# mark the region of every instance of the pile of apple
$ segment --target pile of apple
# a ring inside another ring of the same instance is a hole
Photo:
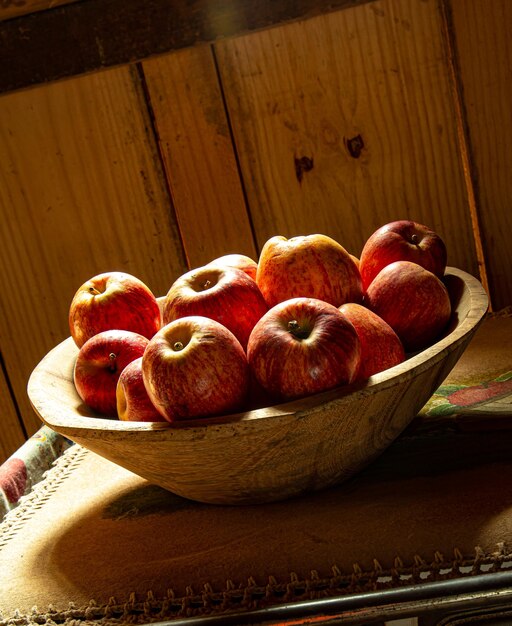
[[[310,395],[367,378],[404,361],[406,354],[430,346],[446,328],[451,315],[451,304],[443,279],[447,257],[446,247],[440,236],[427,226],[401,219],[381,227],[367,239],[359,259],[330,237],[319,234],[295,237],[274,236],[265,243],[257,262],[241,254],[229,254],[182,275],[171,286],[166,296],[158,299],[142,281],[127,273],[113,272],[96,275],[78,289],[69,307],[70,333],[79,349],[74,368],[74,383],[80,397],[90,408],[104,415],[132,421],[172,421],[238,412]]]

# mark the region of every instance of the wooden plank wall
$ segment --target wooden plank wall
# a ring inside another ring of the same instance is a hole
[[[509,27],[512,17],[508,0],[378,0],[370,3],[170,53],[129,64],[0,96],[0,223],[1,353],[17,407],[2,388],[2,419],[11,435],[0,434],[0,461],[40,426],[26,398],[26,383],[32,369],[51,347],[67,336],[67,307],[76,288],[93,274],[110,269],[126,270],[142,278],[158,295],[164,293],[181,271],[236,250],[255,258],[268,236],[323,232],[336,238],[355,255],[376,226],[404,216],[432,225],[447,240],[450,263],[488,280],[494,307],[511,305],[511,253],[506,238],[511,225],[509,205],[512,191],[508,145],[512,143]],[[471,43],[478,33],[479,48]]]
[[[26,385],[30,372],[45,353],[68,335],[67,310],[77,288],[91,276],[112,269],[122,269],[138,276],[156,293],[164,293],[174,278],[187,268],[166,180],[161,167],[153,130],[137,68],[128,66],[0,97],[0,142],[3,166],[0,170],[0,200],[3,218],[0,222],[0,287],[2,298],[1,348],[5,364],[27,431],[32,432],[41,425],[28,403]]]
[[[357,256],[366,238],[379,226],[401,215],[432,225],[446,240],[452,264],[476,272],[477,268],[470,221],[466,219],[466,192],[458,148],[456,124],[449,77],[444,59],[444,43],[437,4],[396,0],[367,4],[355,10],[348,10],[216,44],[216,50],[259,245],[274,233],[289,235],[318,231],[333,236]],[[304,158],[311,160],[312,168],[298,177],[295,162]],[[355,141],[361,148],[350,148]]]

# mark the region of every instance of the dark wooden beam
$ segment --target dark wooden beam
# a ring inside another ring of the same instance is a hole
[[[45,10],[73,2],[78,2],[82,0],[0,0],[0,21],[39,11]]]
[[[51,9],[25,15],[0,22],[0,92],[6,92],[118,65],[135,62],[162,53],[241,34],[365,3],[372,0],[122,0],[83,0]]]

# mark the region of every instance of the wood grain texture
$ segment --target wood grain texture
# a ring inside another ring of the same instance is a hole
[[[275,233],[288,236],[322,231],[340,241],[351,252],[358,255],[366,238],[380,225],[397,218],[411,218],[431,226],[445,239],[449,252],[449,263],[478,275],[464,180],[459,151],[457,129],[444,43],[441,33],[441,17],[436,1],[385,0],[214,44],[259,246]]]
[[[179,495],[203,502],[234,504],[274,501],[341,482],[366,465],[383,451],[407,426],[455,365],[485,316],[488,302],[485,291],[475,278],[457,269],[448,268],[446,282],[452,301],[453,311],[452,320],[445,334],[439,341],[394,367],[379,373],[356,385],[340,387],[292,402],[233,415],[199,419],[175,423],[126,422],[97,416],[82,403],[74,387],[72,375],[77,349],[72,340],[68,339],[56,346],[35,369],[29,381],[28,393],[36,411],[47,425],[98,454]]]
[[[235,156],[230,131],[210,46],[201,46],[169,54],[143,63],[143,69],[154,115],[156,128],[187,257],[190,267],[197,267],[227,253],[240,253],[256,259],[256,252]]]
[[[2,323],[0,327],[0,344],[7,372],[29,434],[41,425],[28,404],[26,385],[31,370],[52,345],[69,334],[67,323],[69,305],[76,290],[85,280],[98,273],[115,269],[129,272],[139,277],[156,293],[165,293],[174,279],[186,268],[175,220],[159,160],[143,93],[136,68],[124,68],[0,97],[0,159],[0,206],[2,217],[0,224],[0,287],[2,295]]]
[[[3,369],[0,369],[0,465],[23,444],[25,440],[25,436],[17,414],[17,413]]]
[[[509,243],[512,230],[512,152],[510,147],[512,143],[512,44],[510,36],[512,29],[512,4],[507,0],[451,0],[452,25],[469,140],[470,158],[473,169],[478,216],[481,226],[483,250],[488,271],[493,305],[496,310],[512,304],[512,248]]]
[[[224,0],[220,2],[205,0],[86,0],[0,22],[0,58],[12,60],[3,65],[0,75],[0,92],[8,91],[144,59],[150,56],[252,31],[346,7],[365,3],[372,0],[280,0],[272,3],[267,0]]]
[[[53,8],[74,2],[81,1],[79,0],[2,0],[0,3],[0,21],[32,13]]]

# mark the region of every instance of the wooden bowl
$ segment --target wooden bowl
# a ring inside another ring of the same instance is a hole
[[[28,394],[34,408],[44,423],[66,437],[119,465],[181,496],[206,503],[229,504],[256,503],[279,500],[339,483],[365,466],[389,446],[411,421],[448,374],[462,354],[485,315],[488,305],[487,295],[478,280],[461,270],[448,268],[445,280],[452,300],[453,316],[447,332],[436,344],[407,358],[404,363],[373,376],[365,383],[342,387],[296,401],[238,414],[179,423],[175,425],[157,423],[125,422],[97,417],[82,403],[74,388],[72,375],[77,349],[71,338],[56,346],[33,371],[28,384]]]

